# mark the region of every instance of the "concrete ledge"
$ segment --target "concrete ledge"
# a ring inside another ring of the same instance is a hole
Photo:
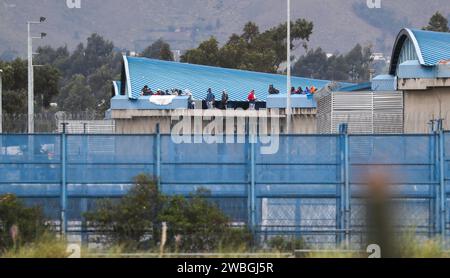
[[[292,108],[316,108],[317,104],[312,95],[308,97],[307,95],[292,95],[291,98],[291,102]],[[279,94],[281,95],[274,95],[268,96],[267,101],[267,108],[269,109],[273,109],[277,108],[280,109],[284,108],[284,110],[287,106],[287,95],[283,95]]]
[[[116,96],[111,99],[111,110],[167,110],[184,109],[188,109],[188,96],[182,96],[174,98],[171,104],[167,105],[157,105],[150,102],[150,97],[141,97],[136,100],[132,100],[125,96]]]

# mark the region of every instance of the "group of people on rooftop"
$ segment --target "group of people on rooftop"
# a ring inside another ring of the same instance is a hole
[[[158,89],[155,93],[148,87],[150,86],[145,85],[142,90],[141,93],[142,96],[188,96],[188,109],[195,109],[195,102],[193,98],[192,94],[187,88],[184,92],[178,89],[164,90]],[[303,90],[302,86],[297,88],[293,87],[291,89],[291,95],[304,95],[311,96],[317,92],[317,88],[313,86],[305,88],[307,89]],[[210,87],[207,91],[207,95],[205,100],[207,109],[215,109],[217,104],[216,97]],[[225,89],[222,93],[218,108],[223,109],[229,108],[229,102],[230,98],[228,93]],[[251,90],[247,97],[248,104],[250,110],[255,110],[256,108],[257,99],[255,90]],[[270,85],[268,91],[269,95],[275,95],[280,94],[280,91],[273,86],[275,85]]]
[[[291,94],[294,95],[312,95],[316,93],[317,92],[317,88],[314,86],[310,86],[312,87],[306,87],[305,90],[301,87],[298,87],[297,89],[294,87],[291,88]],[[269,91],[269,95],[275,95],[280,93],[281,92],[272,85],[270,85],[269,88],[268,93]]]
[[[171,95],[180,96],[184,95],[183,91],[178,89],[165,90],[158,89],[157,91],[153,92],[152,89],[150,89],[148,85],[145,85],[141,91],[141,96],[145,96],[162,95],[160,96],[168,95],[166,96]]]
[[[205,100],[207,105],[208,110],[209,109],[214,109],[216,105],[216,98],[210,87],[207,92],[207,95]],[[229,108],[229,95],[228,93],[225,89],[222,93],[221,98],[219,104],[219,108],[221,109],[225,109]],[[256,102],[257,100],[255,90],[252,90],[249,94],[247,98],[249,105],[249,109],[251,110],[255,110],[256,106]]]

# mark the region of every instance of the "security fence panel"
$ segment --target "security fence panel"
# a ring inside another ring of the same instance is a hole
[[[258,232],[263,240],[279,235],[289,238],[293,237],[304,242],[305,246],[336,246],[338,230],[338,212],[340,204],[340,189],[342,185],[341,174],[342,167],[339,136],[279,136],[279,150],[271,154],[265,154],[261,151],[265,144],[256,144],[256,157],[254,162],[255,174],[253,199],[255,198],[257,215],[256,224]]]
[[[248,178],[247,174],[248,154],[247,144],[207,143],[205,140],[200,143],[194,143],[194,138],[192,138],[192,143],[178,143],[169,135],[162,135],[161,140],[161,184],[164,192],[170,194],[176,194],[187,195],[192,194],[201,189],[207,190],[212,196],[219,197],[247,197]]]
[[[326,196],[335,195],[337,190],[336,187],[340,182],[341,166],[338,136],[279,136],[279,147],[278,151],[271,154],[262,154],[261,151],[264,146],[263,144],[256,144],[256,151],[257,155],[255,160],[256,166],[256,195],[259,197],[273,197],[289,195],[291,197],[308,195],[313,196],[321,195]]]
[[[366,220],[367,216],[366,204],[367,198],[373,198],[375,188],[369,189],[368,180],[369,176],[382,176],[389,181],[387,193],[391,196],[391,214],[385,216],[392,219],[399,231],[407,230],[426,235],[435,228],[435,218],[437,191],[439,184],[438,176],[439,164],[437,153],[439,138],[434,135],[378,135],[372,136],[354,135],[349,137],[349,164],[351,193],[351,231],[353,244],[363,244],[367,226]]]
[[[59,185],[61,181],[61,152],[60,135],[0,135],[0,194],[11,193],[24,196],[44,196],[53,195],[58,196],[59,192]]]
[[[125,135],[121,136],[113,135],[67,135],[67,181],[71,186],[72,194],[77,195],[83,195],[88,192],[90,194],[97,195],[96,190],[103,190],[96,185],[102,185],[104,192],[100,193],[108,196],[108,192],[114,195],[122,195],[127,192],[122,192],[120,185],[131,185],[134,177],[140,174],[154,175],[154,149],[155,135],[150,135],[146,136],[142,135],[134,136]]]
[[[354,187],[351,189],[358,193],[362,188],[357,186],[365,184],[368,173],[372,173],[377,171],[389,178],[394,187],[391,189],[398,194],[409,194],[421,196],[427,195],[437,181],[437,177],[438,165],[436,159],[435,147],[438,142],[434,136],[424,135],[400,135],[398,136],[350,136],[349,143],[350,148],[349,152],[350,166],[350,181]]]

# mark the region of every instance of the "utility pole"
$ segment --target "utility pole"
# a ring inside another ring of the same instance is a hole
[[[291,1],[287,0],[287,96],[286,119],[286,133],[289,134],[291,133],[292,108],[291,101],[291,86],[292,88],[291,81]]]
[[[32,39],[43,39],[47,34],[42,32],[40,37],[31,37],[31,25],[36,24],[40,24],[46,21],[46,17],[41,17],[39,21],[31,21],[27,22],[28,44],[28,102],[28,133],[33,135],[34,131],[34,81],[33,58],[33,52]]]

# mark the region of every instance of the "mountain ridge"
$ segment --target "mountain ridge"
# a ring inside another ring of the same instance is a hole
[[[49,34],[44,41],[36,41],[35,45],[67,46],[72,49],[92,33],[97,33],[114,42],[116,47],[139,52],[154,41],[161,37],[170,43],[173,49],[184,50],[194,47],[203,40],[213,35],[223,44],[232,33],[240,33],[244,24],[249,21],[255,21],[262,31],[283,22],[286,17],[286,2],[281,0],[130,0],[81,0],[81,9],[69,9],[65,0],[0,0],[0,55],[5,54],[24,56],[26,52],[26,21],[38,19],[41,15],[47,17],[47,22],[40,26],[33,26],[34,33],[45,32]],[[450,5],[446,5],[449,0],[435,0],[424,5],[422,0],[382,0],[382,9],[369,9],[366,4],[366,0],[293,0],[292,5],[292,18],[305,18],[314,22],[315,26],[309,47],[321,47],[328,52],[347,52],[357,43],[374,45],[374,51],[388,54],[391,48],[397,32],[404,27],[420,28],[426,25],[429,19],[437,10],[446,16],[450,15]]]

